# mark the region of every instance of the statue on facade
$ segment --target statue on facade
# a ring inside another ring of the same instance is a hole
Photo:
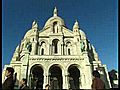
[[[52,80],[50,86],[51,84],[50,88],[51,86],[51,89],[61,89],[59,87],[58,80],[55,76]]]
[[[81,52],[84,52],[85,50],[85,43],[82,41],[80,42]]]
[[[32,44],[29,42],[27,42],[26,47],[29,52],[31,52],[32,48]]]
[[[75,89],[75,86],[74,81],[72,77],[70,77],[69,80],[70,85],[70,89]]]

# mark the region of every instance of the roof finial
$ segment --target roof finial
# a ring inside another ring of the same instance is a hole
[[[54,11],[54,16],[57,16],[57,8],[55,6]]]
[[[75,24],[79,26],[78,23],[77,19],[76,18]]]
[[[36,21],[34,20],[32,24],[32,28],[38,28],[38,25]]]
[[[79,29],[79,25],[77,19],[76,19],[74,24],[73,29]]]

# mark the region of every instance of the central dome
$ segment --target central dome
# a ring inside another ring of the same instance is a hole
[[[44,28],[45,28],[51,25],[55,22],[58,22],[59,24],[64,26],[65,25],[63,19],[61,17],[57,16],[57,11],[56,6],[53,13],[53,17],[49,18],[45,24]]]

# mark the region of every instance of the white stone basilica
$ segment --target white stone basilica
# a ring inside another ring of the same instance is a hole
[[[17,73],[17,77],[16,86],[19,86],[19,81],[23,78],[27,78],[27,83],[31,89],[37,88],[39,89],[40,88],[45,89],[45,84],[50,84],[51,85],[51,89],[91,89],[92,79],[92,71],[98,69],[101,75],[101,79],[105,82],[105,87],[110,89],[111,85],[109,79],[108,72],[106,66],[107,65],[102,65],[97,53],[94,47],[89,41],[86,37],[85,33],[83,32],[79,26],[78,21],[76,21],[74,25],[72,30],[71,30],[66,27],[64,22],[62,18],[58,16],[58,12],[56,8],[55,7],[52,17],[48,19],[43,28],[44,29],[39,29],[36,21],[33,21],[32,26],[32,27],[25,35],[23,39],[19,45],[17,46],[12,58],[10,65],[5,65],[2,74],[2,81],[4,80],[5,76],[5,71],[6,67],[12,67],[15,69],[15,73]],[[39,81],[37,82],[37,86],[36,88],[35,81]]]

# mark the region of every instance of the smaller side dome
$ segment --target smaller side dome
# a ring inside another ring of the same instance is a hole
[[[77,19],[73,27],[73,29],[79,29],[79,25]]]
[[[30,30],[25,34],[24,38],[30,37],[30,36],[33,32],[32,28],[31,30]]]
[[[86,36],[84,32],[80,29],[79,31],[81,36],[81,39],[86,39]]]
[[[76,22],[74,24],[73,28],[73,32],[78,32],[79,30],[79,25],[77,19]]]
[[[32,28],[31,29],[27,31],[24,37],[24,38],[29,37],[32,35],[36,35],[36,31],[38,30],[38,25],[36,21],[34,20],[32,24]]]

